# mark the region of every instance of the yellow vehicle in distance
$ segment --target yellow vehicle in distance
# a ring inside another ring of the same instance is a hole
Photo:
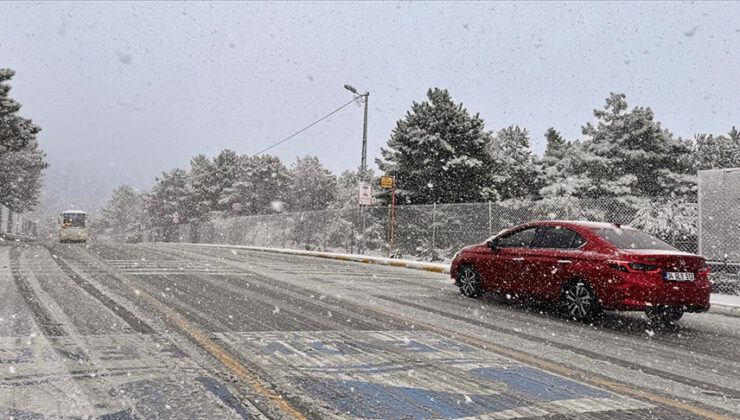
[[[60,243],[71,242],[80,242],[84,243],[88,240],[87,217],[87,213],[79,210],[66,210],[60,216],[59,239]]]

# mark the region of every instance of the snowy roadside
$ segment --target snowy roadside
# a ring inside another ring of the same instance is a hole
[[[354,254],[289,249],[223,244],[209,244],[177,243],[181,245],[185,245],[207,247],[220,247],[277,253],[295,255],[299,255],[347,261],[414,269],[433,272],[449,274],[450,265],[445,263],[434,263],[374,256]]]
[[[284,254],[310,256],[314,257],[381,265],[420,270],[449,274],[450,266],[445,263],[434,263],[374,256],[302,250],[238,245],[220,244],[208,244],[178,243],[184,245],[204,247],[215,247],[241,249]],[[720,313],[726,315],[740,317],[740,296],[735,296],[716,294],[712,294],[710,298],[711,306],[710,312]]]

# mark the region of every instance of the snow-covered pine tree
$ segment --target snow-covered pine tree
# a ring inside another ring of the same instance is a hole
[[[695,136],[696,152],[697,155],[698,169],[702,170],[707,169],[712,169],[735,168],[740,167],[740,132],[733,126],[726,136],[722,135],[716,137],[710,134],[699,134]]]
[[[628,196],[648,197],[653,196],[690,196],[695,193],[696,183],[691,151],[689,142],[678,140],[667,130],[662,128],[650,108],[637,107],[630,111],[624,94],[612,93],[603,109],[595,109],[596,124],[588,123],[583,127],[582,132],[587,138],[581,145],[584,152],[573,171],[585,182],[577,188],[576,194],[583,197]]]
[[[244,183],[249,186],[249,194],[246,198],[246,214],[267,214],[282,209],[287,196],[290,177],[289,171],[277,156],[269,155],[245,156],[242,162],[242,169],[238,185]]]
[[[207,219],[208,213],[216,209],[218,198],[218,189],[217,175],[214,163],[207,157],[203,154],[199,154],[192,158],[190,163],[191,167],[189,174],[189,179],[191,195],[188,199],[188,203],[193,207],[193,218],[197,220]]]
[[[484,122],[478,114],[472,115],[460,104],[454,103],[448,91],[444,89],[428,89],[426,101],[414,102],[404,119],[398,121],[385,148],[381,149],[382,158],[375,160],[383,173],[395,177],[398,185],[397,197],[399,204],[419,204],[481,202],[498,199],[491,176],[493,161],[488,149],[492,139],[490,132],[486,131]],[[382,197],[388,201],[388,192]]]
[[[578,141],[571,142],[564,139],[560,133],[553,128],[549,128],[544,135],[547,143],[545,152],[540,162],[542,169],[541,177],[542,177],[539,195],[543,198],[571,197],[584,186],[590,181],[582,174],[576,174],[574,169],[582,159],[583,149]]]
[[[306,156],[298,159],[291,165],[290,172],[290,180],[288,200],[290,211],[305,211],[322,210],[328,208],[334,198],[336,191],[336,178],[330,171],[323,167],[318,158],[314,156]]]
[[[550,159],[554,161],[562,159],[567,155],[570,143],[564,139],[560,133],[551,126],[545,133],[546,145],[546,149],[543,157],[546,159]]]
[[[492,173],[494,177],[496,190],[500,193],[500,199],[523,198],[535,198],[541,184],[540,167],[531,152],[530,147],[529,134],[527,130],[513,125],[497,131],[491,144],[491,153],[494,163]]]
[[[235,151],[228,149],[223,149],[214,159],[215,184],[214,191],[218,197],[215,210],[218,211],[231,212],[231,203],[230,198],[229,189],[233,187],[239,176],[239,157]]]
[[[11,88],[8,83],[15,74],[13,70],[7,69],[0,69],[0,202],[6,205],[15,211],[20,212],[31,210],[37,205],[42,183],[43,170],[48,167],[48,163],[44,160],[45,154],[39,149],[36,135],[40,132],[40,128],[31,121],[18,115],[21,105],[9,96]]]
[[[127,185],[121,185],[113,191],[110,198],[102,210],[102,219],[101,223],[102,227],[111,229],[115,234],[122,234],[140,231],[145,225],[146,220],[144,204],[144,195],[132,187]]]
[[[164,172],[161,177],[158,177],[155,184],[146,197],[145,202],[146,209],[152,225],[156,227],[171,227],[173,224],[173,217],[177,214],[179,223],[188,223],[192,217],[193,208],[188,199],[191,195],[191,191],[189,185],[188,173],[181,169],[175,169],[169,172]]]

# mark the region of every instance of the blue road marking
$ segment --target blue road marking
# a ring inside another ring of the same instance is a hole
[[[276,341],[272,342],[265,347],[260,350],[260,354],[269,354],[280,353],[286,355],[290,355],[295,353],[295,351],[280,342]]]
[[[331,354],[340,354],[345,353],[337,347],[330,347],[326,344],[320,341],[315,341],[311,343],[311,348],[322,353]]]
[[[0,364],[14,364],[25,363],[29,362],[33,360],[33,353],[31,349],[27,348],[19,348],[15,349],[0,349]]]
[[[370,382],[343,380],[323,380],[302,378],[296,380],[312,394],[319,397],[343,414],[362,418],[411,418],[416,419],[439,418],[459,418],[485,414],[530,405],[530,402],[512,395],[470,395],[466,396],[460,393],[433,391],[416,388],[379,384]]]
[[[438,350],[430,346],[415,340],[409,340],[398,343],[398,347],[413,352],[434,352],[438,351]]]
[[[250,419],[255,418],[246,411],[244,407],[225,386],[213,378],[209,377],[197,377],[195,380],[203,385],[207,389],[215,395],[225,404],[231,408],[243,419]]]
[[[513,390],[529,395],[543,401],[553,401],[589,397],[611,397],[610,393],[594,388],[532,368],[522,366],[505,369],[483,368],[476,369],[471,372],[480,377],[493,381],[504,383]]]

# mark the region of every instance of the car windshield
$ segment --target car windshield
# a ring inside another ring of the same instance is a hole
[[[635,229],[625,228],[596,228],[594,231],[619,249],[630,250],[656,250],[677,251],[676,248],[646,233]]]

